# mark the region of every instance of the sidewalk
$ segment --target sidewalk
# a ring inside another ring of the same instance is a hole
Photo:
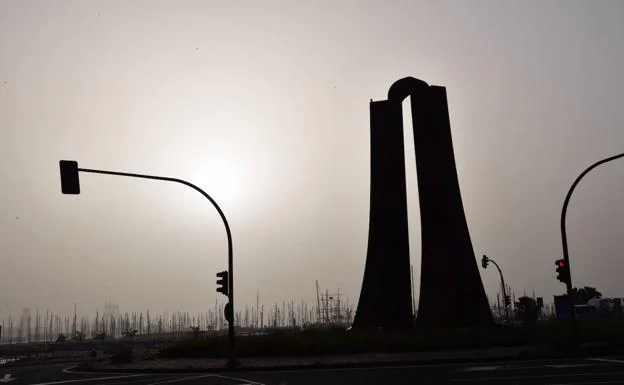
[[[477,350],[438,351],[407,353],[387,353],[328,356],[245,358],[239,358],[237,367],[228,367],[226,359],[156,359],[140,361],[126,364],[94,363],[90,365],[89,370],[100,372],[144,372],[148,373],[179,372],[248,371],[289,370],[345,368],[386,365],[384,366],[436,363],[448,363],[513,359],[532,357],[544,357],[548,355],[545,351],[531,347],[511,347],[509,348],[496,348]]]

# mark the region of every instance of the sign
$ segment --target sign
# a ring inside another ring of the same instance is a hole
[[[554,295],[554,303],[557,319],[561,320],[565,320],[570,319],[570,304],[567,295]]]
[[[229,302],[225,305],[224,310],[224,315],[227,321],[231,324],[233,316],[232,311],[232,307],[230,302]]]

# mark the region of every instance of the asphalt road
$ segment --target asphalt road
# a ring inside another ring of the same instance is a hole
[[[66,369],[68,365],[50,365],[0,369],[0,384],[7,381],[12,385],[54,385],[71,384],[75,385],[116,384],[145,385],[170,384],[193,385],[199,384],[212,385],[333,385],[344,384],[348,385],[369,384],[395,385],[404,384],[500,384],[563,385],[624,384],[624,357],[603,357],[599,358],[550,360],[546,361],[515,361],[481,364],[451,364],[345,369],[289,371],[227,373],[219,374],[146,374],[76,373]]]

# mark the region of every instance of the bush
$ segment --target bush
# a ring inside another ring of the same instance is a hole
[[[127,363],[132,363],[133,361],[133,350],[129,348],[126,348],[117,353],[112,355],[108,360],[112,363],[118,364]]]
[[[406,331],[388,331],[376,332],[313,329],[305,330],[276,330],[264,335],[238,337],[236,341],[236,353],[237,357],[303,356],[368,353],[400,353],[435,350],[462,349],[477,349],[493,347],[526,346],[546,347],[550,350],[569,346],[572,335],[569,325],[558,322],[548,322],[517,327],[487,328],[429,329],[417,329]],[[160,356],[168,358],[191,357],[222,358],[228,356],[228,342],[227,335],[203,339],[191,339],[180,341],[161,351]],[[606,325],[601,323],[597,325],[588,324],[579,326],[579,342],[624,342],[624,325]]]

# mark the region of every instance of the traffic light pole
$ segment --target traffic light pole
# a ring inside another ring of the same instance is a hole
[[[507,297],[506,291],[506,287],[502,271],[497,263],[492,259],[484,255],[485,259],[486,257],[487,262],[492,262],[495,266],[499,272],[501,280],[502,289],[503,295],[503,303],[505,307],[505,314],[508,323],[512,323],[509,314],[509,306],[506,299]]]
[[[624,153],[623,153],[606,158],[594,163],[582,172],[573,183],[568,191],[563,204],[561,215],[561,224],[560,222],[563,253],[563,258],[568,270],[568,279],[566,283],[566,288],[570,309],[570,318],[572,325],[574,331],[575,329],[575,310],[574,306],[575,302],[574,293],[571,278],[571,267],[569,259],[566,230],[566,217],[568,205],[573,192],[583,177],[589,173],[590,171],[604,163],[624,157]]]
[[[78,168],[79,172],[131,177],[164,181],[179,183],[192,188],[201,194],[212,203],[223,221],[226,230],[228,249],[228,273],[229,277],[228,288],[228,301],[232,311],[232,316],[228,323],[228,331],[230,363],[234,363],[235,353],[235,342],[234,319],[234,299],[233,258],[233,245],[231,232],[229,224],[223,212],[215,200],[203,190],[197,186],[191,183],[181,179],[149,175],[129,173],[92,169]]]

